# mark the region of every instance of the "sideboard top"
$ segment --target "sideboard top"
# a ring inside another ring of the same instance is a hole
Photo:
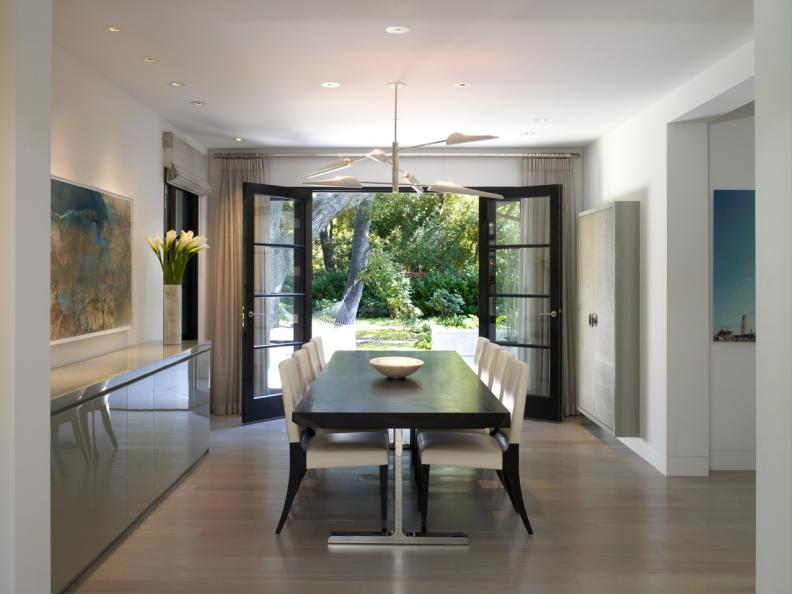
[[[165,345],[160,342],[146,342],[83,361],[53,369],[50,373],[51,401],[51,415],[107,393],[173,365],[183,362],[211,349],[211,343],[190,341],[175,345]]]

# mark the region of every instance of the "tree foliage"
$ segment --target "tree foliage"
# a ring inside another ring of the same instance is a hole
[[[351,277],[343,284],[344,272],[358,268],[356,279],[363,283],[358,314],[364,317],[387,316],[413,319],[421,314],[443,316],[475,313],[477,305],[478,221],[478,200],[469,196],[446,194],[383,193],[373,195],[373,201],[368,201],[369,194],[323,193],[315,197],[313,234],[314,302],[326,307],[328,300],[348,299]],[[360,270],[362,245],[355,247],[355,226],[360,224],[359,209],[371,203],[371,215],[368,236],[371,251],[365,268]],[[432,302],[433,295],[440,289],[444,291]]]

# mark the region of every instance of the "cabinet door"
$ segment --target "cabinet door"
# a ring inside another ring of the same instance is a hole
[[[577,330],[578,351],[577,362],[577,397],[578,407],[587,412],[593,414],[594,408],[594,399],[592,375],[593,367],[593,329],[589,324],[589,316],[593,311],[593,305],[594,287],[596,275],[595,266],[595,215],[587,215],[578,218],[578,234],[577,285],[578,303]]]
[[[593,378],[596,400],[593,412],[600,421],[610,429],[615,429],[615,267],[616,263],[615,244],[615,213],[613,207],[595,213],[595,229],[596,243],[594,268],[596,273],[594,288],[593,305],[597,321],[593,333]]]

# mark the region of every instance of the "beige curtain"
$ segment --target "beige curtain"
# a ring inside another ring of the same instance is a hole
[[[210,208],[209,244],[210,264],[208,288],[208,323],[209,337],[213,342],[212,371],[212,398],[211,413],[217,415],[236,415],[241,413],[242,309],[242,263],[243,255],[242,236],[243,182],[265,182],[265,162],[263,157],[255,155],[234,154],[233,158],[222,158],[219,190]]]
[[[577,213],[574,182],[574,172],[572,158],[527,157],[525,161],[525,184],[530,186],[537,185],[552,185],[559,184],[563,186],[562,199],[562,287],[562,413],[567,416],[576,415],[576,341],[575,337],[577,306],[576,299],[576,276],[577,266],[576,229]]]

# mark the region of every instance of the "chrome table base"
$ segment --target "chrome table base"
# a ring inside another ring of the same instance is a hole
[[[402,464],[403,442],[401,429],[395,429],[394,434],[394,525],[393,530],[386,532],[333,532],[328,539],[328,544],[339,545],[373,545],[378,546],[387,545],[398,546],[409,545],[464,546],[469,545],[469,537],[464,533],[459,532],[451,533],[411,532],[403,530],[403,471]]]

